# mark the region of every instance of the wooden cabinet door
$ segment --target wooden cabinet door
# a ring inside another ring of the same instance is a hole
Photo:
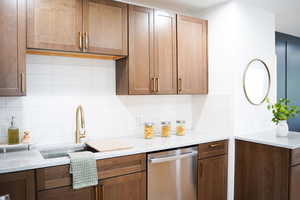
[[[35,200],[35,186],[34,171],[24,171],[26,172],[21,172],[5,174],[0,175],[0,196],[7,195],[9,195],[11,200]],[[11,0],[6,0],[9,1],[13,1]]]
[[[96,200],[96,195],[97,197],[96,190],[97,192],[96,187],[90,187],[77,190],[72,189],[72,187],[64,187],[60,188],[48,190],[46,190],[39,192],[38,193],[38,200]]]
[[[299,188],[300,184],[300,165],[296,165],[291,167],[290,178],[290,184],[289,191],[290,195],[289,196],[289,200],[299,200],[300,198],[300,192]]]
[[[208,94],[208,76],[207,41],[207,21],[190,17],[182,16],[178,15],[177,20],[177,30],[178,38],[177,42],[178,54],[178,94]]]
[[[25,64],[26,32],[26,0],[0,0],[0,28],[2,35],[0,39],[0,96],[16,96],[25,95]]]
[[[170,13],[163,11],[155,10],[154,17],[154,34],[155,68],[155,82],[156,80],[155,86],[156,86],[155,90],[157,94],[177,94],[177,63],[176,40],[176,14]]]
[[[127,35],[128,30],[127,19],[128,19],[127,14],[127,4],[122,3],[109,0],[84,0],[84,39],[85,51],[91,53],[95,53],[115,55],[128,55],[127,44]]]
[[[153,37],[153,9],[130,5],[129,6],[129,69],[129,94],[150,94],[154,92],[154,60]]]
[[[44,49],[54,50],[73,51],[81,51],[80,44],[80,32],[82,32],[82,7],[83,3],[82,0],[28,0],[27,29],[27,48]]]
[[[99,200],[122,200],[120,199],[129,200],[146,200],[146,172],[138,172],[140,173],[129,174],[131,175],[126,175],[114,178],[105,179],[101,181],[100,180],[99,193]]]
[[[198,200],[226,200],[227,198],[227,155],[222,156],[214,157],[210,158],[201,160],[198,161]]]

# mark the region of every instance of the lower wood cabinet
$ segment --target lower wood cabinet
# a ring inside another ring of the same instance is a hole
[[[300,200],[300,156],[299,158],[300,149],[291,150],[289,149],[260,144],[238,140],[236,141],[235,170],[235,200]]]
[[[73,190],[73,188],[71,187],[64,187],[60,188],[54,189],[38,192],[38,200],[97,200],[96,197],[97,196],[96,191],[96,187],[91,187],[77,190]]]
[[[34,170],[29,171],[21,172],[5,174],[0,175],[0,196],[7,195],[9,195],[11,200],[35,200],[35,176]]]
[[[131,175],[126,175],[118,177],[101,180],[99,186],[99,199],[102,200],[123,200],[121,199],[128,200],[146,200],[146,172],[138,172],[140,173],[129,174]]]
[[[223,155],[225,156],[219,156],[201,160],[198,161],[199,170],[198,171],[198,199],[201,200],[223,200],[227,199],[227,155]]]
[[[198,172],[198,200],[227,200],[227,183],[228,155],[227,157],[228,151],[228,140],[223,140],[225,141],[220,141],[200,144],[198,148],[199,149]]]

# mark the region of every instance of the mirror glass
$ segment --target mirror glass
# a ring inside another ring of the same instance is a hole
[[[248,65],[245,71],[244,76],[244,90],[246,97],[251,104],[258,105],[262,104],[267,97],[269,93],[270,89],[270,74],[267,66],[264,61],[257,59],[253,59]]]

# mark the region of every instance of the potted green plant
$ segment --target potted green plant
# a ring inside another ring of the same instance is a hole
[[[288,125],[287,120],[291,118],[295,118],[300,112],[299,108],[297,106],[293,105],[288,105],[291,103],[289,99],[283,98],[279,99],[277,103],[273,104],[271,104],[269,99],[267,97],[266,101],[268,105],[267,104],[267,109],[271,111],[272,111],[273,115],[272,121],[277,125],[276,130],[276,135],[279,137],[284,137],[288,136],[289,129]]]

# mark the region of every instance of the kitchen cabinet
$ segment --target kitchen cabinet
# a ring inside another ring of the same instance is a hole
[[[96,187],[90,187],[77,190],[73,190],[73,188],[71,187],[61,187],[63,188],[59,188],[48,190],[38,192],[37,197],[38,195],[38,200],[97,200],[96,197],[97,196],[96,191],[97,193]]]
[[[300,173],[299,169],[300,161],[300,149],[296,149],[292,150],[284,148],[261,144],[238,140],[236,140],[235,169],[235,200],[266,200],[270,199],[275,200],[297,200],[300,198],[299,181]]]
[[[208,22],[205,20],[190,17],[179,15],[177,15],[177,34],[178,68],[178,94],[208,94],[208,66],[207,43],[207,34]]]
[[[227,200],[227,183],[228,155],[227,157],[228,151],[228,140],[222,141],[200,144],[198,148],[199,154],[198,159],[199,157],[198,164],[198,200]]]
[[[27,35],[27,48],[34,49],[53,50],[75,52],[82,52],[115,55],[127,55],[127,4],[120,3],[107,0],[55,0],[51,1],[45,0],[28,0]]]
[[[155,87],[156,85],[155,92],[157,94],[177,94],[177,53],[176,42],[177,38],[176,27],[176,14],[164,11],[156,10],[154,12],[154,58],[155,76],[154,74],[155,80]]]
[[[26,64],[25,60],[26,38],[26,0],[0,0],[0,30],[4,31],[0,39],[0,96],[20,96],[25,95],[26,91]]]
[[[122,3],[109,0],[84,0],[84,7],[83,11],[84,15],[84,37],[86,41],[85,44],[84,51],[90,53],[94,53],[116,55],[128,55],[127,42],[128,35],[127,30],[127,4]]]
[[[177,94],[177,77],[176,42],[176,16],[175,14],[143,7],[129,5],[129,57],[117,61],[116,80],[117,78],[117,94],[122,95],[137,95],[141,94],[145,95],[150,94]]]
[[[99,196],[101,200],[118,200],[122,199],[131,200],[146,200],[146,172],[137,172],[139,173],[135,173],[127,175],[101,180],[99,184]]]
[[[116,76],[117,95],[121,95],[174,94],[208,94],[208,73],[207,38],[207,21],[195,18],[178,15],[169,12],[129,5],[129,57],[117,61]]]
[[[30,171],[21,172],[5,174],[0,175],[0,196],[7,195],[9,195],[11,200],[35,200],[35,185],[34,170],[30,170]]]

